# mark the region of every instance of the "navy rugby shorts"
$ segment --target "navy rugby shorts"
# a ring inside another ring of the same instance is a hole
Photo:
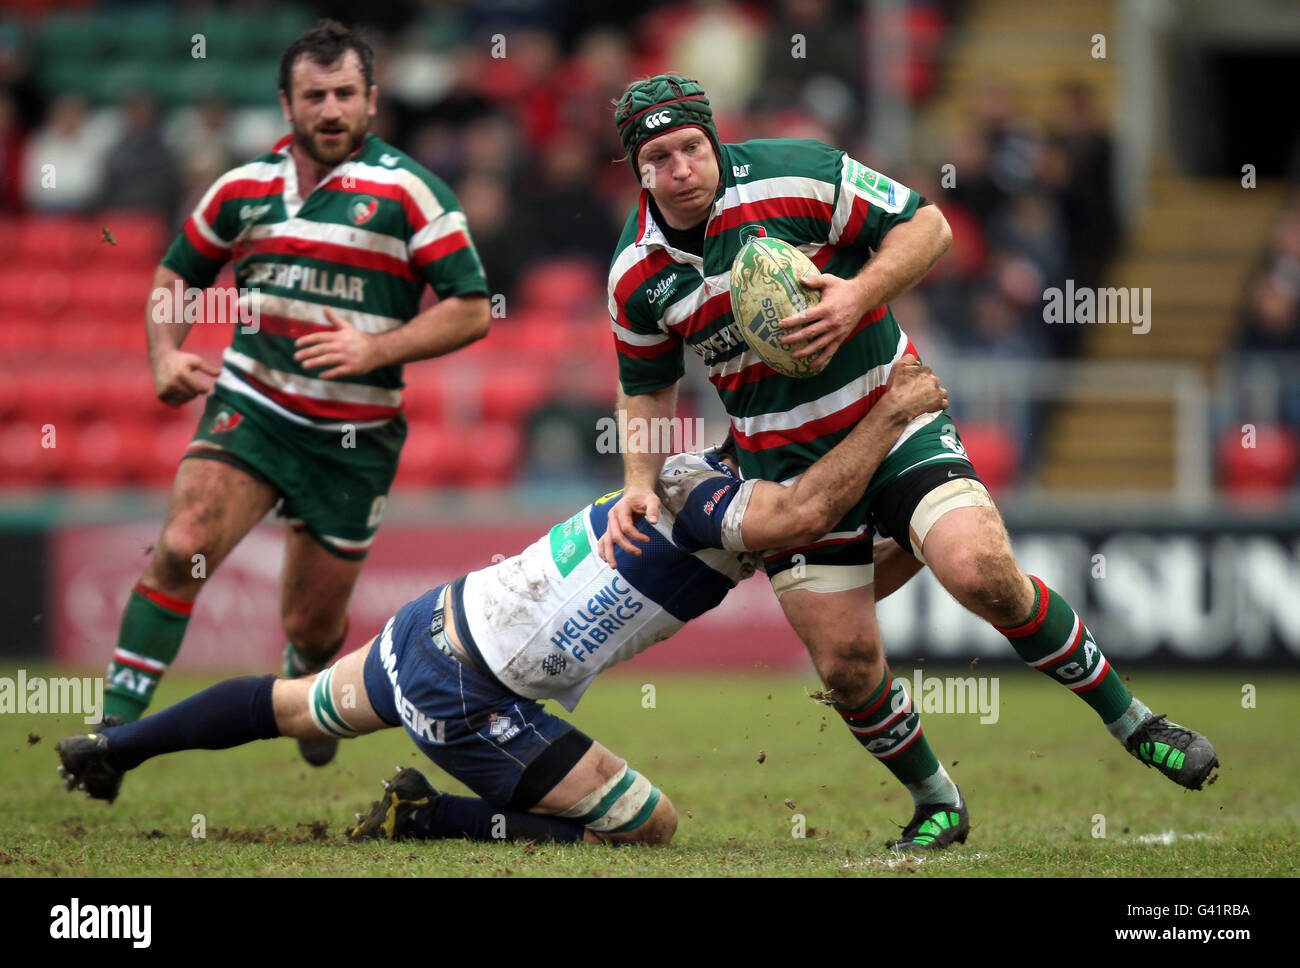
[[[487,672],[477,672],[444,650],[442,596],[453,592],[453,585],[443,585],[406,604],[390,619],[369,652],[364,669],[364,683],[370,703],[381,719],[393,726],[403,726],[416,744],[434,763],[488,801],[512,809],[529,810],[560,781],[592,745],[592,740],[571,724],[547,712],[540,703],[507,690]],[[457,629],[463,642],[469,634],[462,618]],[[462,602],[455,601],[457,618],[463,617]]]

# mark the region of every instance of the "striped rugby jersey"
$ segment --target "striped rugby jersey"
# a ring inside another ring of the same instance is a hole
[[[164,258],[163,264],[197,288],[210,287],[226,260],[234,260],[242,314],[257,309],[258,329],[237,325],[217,385],[251,400],[288,421],[325,430],[381,426],[402,411],[402,366],[387,366],[363,375],[325,380],[293,360],[295,338],[332,327],[323,313],[327,306],[364,333],[386,333],[416,316],[426,281],[440,298],[488,294],[484,273],[457,199],[440,179],[373,134],[303,199],[287,135],[271,151],[221,176],[203,196]]]
[[[719,192],[706,226],[703,258],[672,248],[649,208],[646,190],[625,225],[609,274],[608,296],[623,391],[630,395],[649,393],[675,384],[684,373],[684,346],[700,355],[732,421],[744,476],[787,482],[842,440],[883,393],[893,362],[914,349],[886,304],[868,312],[822,372],[808,379],[787,378],[773,370],[745,345],[730,310],[730,267],[741,246],[755,235],[778,238],[798,246],[821,271],[845,278],[856,276],[891,227],[909,220],[923,200],[913,192],[828,145],[807,139],[773,139],[721,145]],[[908,426],[899,444],[928,421],[920,418]]]
[[[739,549],[741,525],[752,489],[713,456],[685,453],[667,459],[656,490],[661,500],[661,515],[653,526],[642,518],[637,528],[651,539],[638,557],[616,548],[617,572],[603,562],[595,547],[620,490],[607,494],[554,528],[518,555],[464,577],[455,610],[465,623],[464,643],[506,688],[529,699],[554,698],[571,711],[598,673],[673,635],[686,623],[718,605],[738,582],[754,573],[758,558]]]

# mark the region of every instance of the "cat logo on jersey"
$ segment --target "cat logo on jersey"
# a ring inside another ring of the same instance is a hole
[[[369,196],[363,196],[353,202],[349,209],[349,214],[354,224],[359,226],[370,220],[378,210],[378,200]]]
[[[242,421],[242,414],[238,413],[232,413],[228,410],[222,409],[218,413],[211,426],[211,432],[215,433],[233,430]]]

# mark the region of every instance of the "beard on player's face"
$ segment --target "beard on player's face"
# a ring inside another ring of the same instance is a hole
[[[368,130],[369,116],[364,114],[352,127],[343,118],[303,123],[295,116],[293,120],[294,141],[308,156],[321,165],[334,166],[340,163],[360,146]],[[328,137],[332,132],[340,136]]]

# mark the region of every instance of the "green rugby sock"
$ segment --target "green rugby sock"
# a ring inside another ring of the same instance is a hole
[[[133,722],[141,716],[152,700],[158,681],[178,654],[195,602],[177,599],[150,588],[139,582],[132,590],[122,617],[117,645],[108,669],[104,714],[120,716],[126,722]]]
[[[1133,697],[1101,651],[1090,632],[1066,600],[1035,576],[1029,576],[1035,590],[1034,604],[1028,621],[1012,628],[998,628],[1025,662],[1072,691],[1096,711],[1111,733],[1122,743],[1151,711]]]
[[[882,681],[862,703],[849,708],[835,701],[834,707],[860,744],[887,767],[896,778],[907,787],[916,803],[958,803],[957,790],[940,765],[922,732],[920,717],[900,679],[895,679],[886,663]]]

